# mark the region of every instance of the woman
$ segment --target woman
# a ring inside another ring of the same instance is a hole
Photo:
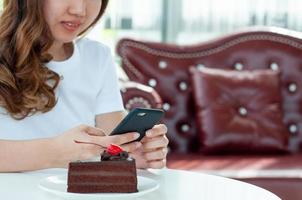
[[[165,125],[158,125],[148,131],[143,141],[129,143],[138,137],[138,133],[129,133],[117,136],[106,136],[124,117],[122,102],[117,83],[117,79],[109,49],[103,45],[94,41],[78,37],[95,25],[105,11],[109,0],[20,0],[16,1],[4,0],[4,8],[0,20],[0,161],[0,172],[11,172],[32,170],[55,167],[66,167],[70,161],[91,159],[97,156],[111,143],[119,144],[136,158],[138,168],[161,168],[165,166],[165,161],[168,141],[166,136],[167,129]]]

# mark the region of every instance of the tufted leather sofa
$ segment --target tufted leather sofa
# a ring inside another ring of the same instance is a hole
[[[204,43],[187,46],[181,46],[168,44],[122,39],[117,46],[117,52],[122,60],[122,66],[131,81],[140,83],[152,89],[152,95],[147,96],[142,94],[149,91],[143,91],[136,87],[136,92],[124,99],[127,109],[133,108],[134,102],[140,102],[134,99],[137,94],[148,102],[157,102],[155,107],[162,107],[166,112],[164,120],[169,129],[168,136],[170,140],[170,153],[168,159],[168,167],[189,170],[212,173],[242,180],[265,188],[275,193],[285,200],[302,199],[302,111],[302,33],[274,27],[256,27],[230,34]],[[288,148],[289,154],[264,155],[205,155],[201,153],[202,147],[199,142],[199,137],[195,120],[195,111],[189,70],[192,66],[198,68],[205,67],[238,70],[270,69],[281,71],[281,92],[283,100],[283,121],[288,131],[289,141]]]

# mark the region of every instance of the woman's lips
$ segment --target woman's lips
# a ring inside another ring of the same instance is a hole
[[[60,23],[62,23],[62,24],[65,29],[71,32],[74,32],[79,29],[79,28],[81,24],[81,23],[78,22],[64,21]]]

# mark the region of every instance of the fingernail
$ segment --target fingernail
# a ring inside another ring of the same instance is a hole
[[[149,138],[150,137],[152,136],[152,132],[151,131],[147,131],[146,134]]]
[[[139,138],[140,134],[139,133],[135,133],[134,135],[134,139],[135,139]]]

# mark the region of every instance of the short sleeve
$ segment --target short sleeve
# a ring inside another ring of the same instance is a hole
[[[101,87],[97,95],[96,104],[96,108],[95,113],[96,115],[100,114],[113,112],[118,111],[123,111],[124,109],[122,98],[120,91],[120,89],[118,83],[118,79],[116,71],[116,67],[114,63],[109,48],[106,52],[106,58],[103,66],[102,67],[102,71],[100,83]]]

